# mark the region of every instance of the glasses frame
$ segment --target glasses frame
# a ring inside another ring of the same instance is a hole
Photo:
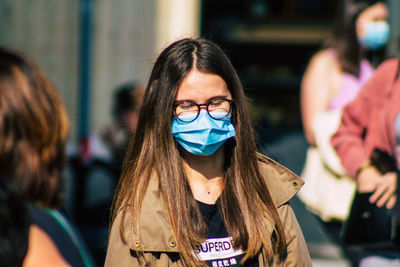
[[[174,109],[174,114],[176,118],[180,121],[185,123],[189,123],[195,121],[198,117],[200,113],[201,109],[201,107],[205,107],[205,108],[207,112],[210,117],[216,120],[221,120],[231,115],[233,108],[234,100],[228,99],[221,97],[211,98],[207,103],[199,104],[195,103],[194,101],[188,100],[178,101],[173,105]],[[187,121],[180,119],[176,112],[176,108],[181,104],[183,103],[187,103],[187,102],[191,103],[197,106],[197,114],[193,120]],[[211,115],[208,108],[211,103],[216,100],[223,100],[228,101],[229,105],[229,110],[225,117],[220,118],[216,118]]]

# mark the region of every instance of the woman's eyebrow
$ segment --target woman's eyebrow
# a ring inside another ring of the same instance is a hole
[[[222,95],[214,96],[208,99],[207,102],[208,102],[215,99],[227,98],[227,94]]]
[[[204,103],[206,103],[210,102],[211,100],[218,99],[222,99],[220,98],[224,99],[227,98],[227,94],[223,94],[225,95],[219,95],[211,97]],[[203,103],[198,103],[195,101],[191,99],[184,99],[182,100],[176,100],[175,103],[194,102],[193,103],[201,104],[205,104]]]

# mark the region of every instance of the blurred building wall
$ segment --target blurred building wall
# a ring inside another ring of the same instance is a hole
[[[110,111],[112,102],[112,90],[117,86],[129,80],[134,80],[144,83],[151,65],[154,53],[155,41],[155,16],[156,0],[150,0],[142,1],[136,0],[102,0],[94,2],[93,35],[92,73],[91,104],[91,124],[93,132],[98,132],[102,125],[111,119]]]
[[[195,37],[200,35],[201,0],[157,0],[157,4],[156,15],[157,19],[156,30],[156,50],[158,54],[163,48],[172,41],[185,37]]]
[[[94,33],[93,78],[92,129],[97,133],[106,120],[110,120],[111,97],[111,90],[122,83],[133,79],[143,84],[147,82],[152,66],[158,53],[170,42],[184,36],[198,36],[200,25],[200,0],[107,0],[95,1],[95,16],[94,23],[95,29]]]
[[[92,49],[90,101],[90,128],[92,133],[96,132],[109,120],[113,89],[119,85],[129,80],[135,80],[144,84],[147,80],[151,68],[156,56],[166,44],[183,36],[199,36],[200,0],[92,0]],[[51,79],[56,86],[64,100],[71,120],[70,138],[76,140],[79,121],[79,71],[80,0],[0,0],[0,45],[14,48],[22,51],[33,59]]]
[[[20,50],[32,58],[39,67],[49,76],[51,80],[56,86],[65,102],[71,121],[71,133],[74,137],[76,127],[77,109],[77,88],[78,66],[78,2],[66,0],[59,1],[47,0],[0,0],[0,45]]]

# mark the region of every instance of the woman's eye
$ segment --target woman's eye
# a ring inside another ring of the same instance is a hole
[[[179,105],[180,108],[185,109],[191,109],[195,107],[196,107],[196,105],[192,103],[188,102],[189,103],[183,103]]]
[[[220,106],[224,101],[225,100],[218,99],[217,100],[213,100],[213,101],[209,103],[209,106],[216,107]]]

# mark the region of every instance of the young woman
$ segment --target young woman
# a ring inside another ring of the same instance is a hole
[[[202,39],[183,39],[168,46],[157,59],[149,80],[140,113],[136,135],[129,147],[125,160],[122,175],[113,208],[112,223],[105,266],[244,266],[311,266],[310,259],[301,230],[287,201],[300,189],[302,182],[296,175],[266,157],[256,153],[253,130],[250,124],[245,95],[236,73],[229,60],[221,49],[212,42]]]

